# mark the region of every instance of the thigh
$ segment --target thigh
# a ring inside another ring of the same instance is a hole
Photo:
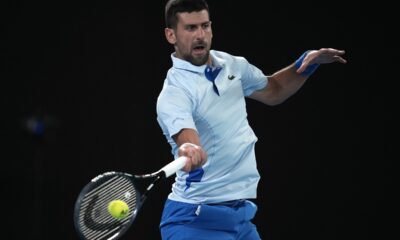
[[[163,240],[235,240],[235,236],[237,232],[235,218],[230,215],[232,210],[228,207],[212,206],[195,204],[191,204],[167,200],[162,216],[160,227],[161,236]]]
[[[237,214],[235,210],[225,206],[212,206],[195,204],[191,204],[167,200],[164,209],[160,225],[160,230],[163,240],[184,240],[188,239],[195,240],[235,240],[235,237],[238,231],[238,223],[241,219],[236,217]]]
[[[236,240],[233,234],[228,232],[223,231],[219,231],[211,229],[194,228],[186,225],[171,224],[161,228],[162,240]]]
[[[239,232],[237,237],[236,240],[261,240],[261,238],[259,234],[255,225],[251,222],[247,222],[245,223],[244,223],[240,231]]]
[[[163,240],[215,240],[236,240],[240,239],[251,240],[259,240],[260,238],[255,225],[251,222],[258,208],[252,202],[246,201],[239,201],[232,206],[222,205],[203,205],[183,203],[167,200],[163,213],[160,228],[161,234]]]

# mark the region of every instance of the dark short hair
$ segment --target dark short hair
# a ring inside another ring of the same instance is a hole
[[[187,12],[190,13],[195,11],[196,12],[204,10],[208,10],[206,11],[209,12],[208,3],[204,0],[169,0],[166,5],[165,10],[165,17],[166,27],[171,28],[176,28],[178,22],[177,13]]]

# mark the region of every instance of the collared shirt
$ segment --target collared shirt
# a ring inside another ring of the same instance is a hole
[[[245,96],[249,95],[256,90],[266,87],[268,81],[266,76],[257,68],[248,62],[245,58],[235,56],[219,51],[210,51],[213,67],[220,69],[218,74],[213,82],[207,79],[205,75],[206,65],[196,66],[171,54],[173,65],[168,72],[161,92],[157,101],[157,120],[172,149],[172,153],[177,159],[178,147],[171,137],[182,129],[187,128],[196,130],[199,135],[202,146],[208,155],[208,160],[204,166],[189,173],[178,171],[169,199],[190,203],[212,203],[228,201],[238,199],[248,199],[256,197],[259,174],[257,169],[254,148],[257,138],[250,126],[247,119]]]

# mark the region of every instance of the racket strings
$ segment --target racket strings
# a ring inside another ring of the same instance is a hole
[[[107,210],[108,205],[107,204],[116,198],[115,194],[112,194],[111,189],[117,189],[115,188],[125,189],[125,190],[129,188],[129,182],[121,183],[121,186],[118,180],[114,182],[114,183],[110,184],[104,188],[100,191],[96,191],[91,194],[86,195],[88,199],[92,199],[91,200],[82,204],[82,207],[87,207],[87,209],[91,209],[92,211],[87,210],[87,212],[90,212],[95,215],[91,215],[91,219],[95,220],[96,223],[108,222],[112,219],[110,215]],[[136,208],[136,198],[132,203],[127,205]],[[99,202],[98,199],[102,196],[103,196]],[[100,204],[104,206],[96,206]],[[132,195],[129,192],[128,196]]]
[[[123,176],[116,175],[105,181],[84,195],[82,202],[79,217],[79,225],[81,226],[83,235],[88,239],[105,239],[114,234],[118,234],[118,232],[124,225],[128,224],[130,220],[136,213],[138,201],[138,195],[134,185],[129,179]],[[108,203],[117,199],[123,200],[129,205],[130,210],[126,218],[120,219],[113,218],[108,212]]]

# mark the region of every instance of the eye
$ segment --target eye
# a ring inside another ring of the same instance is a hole
[[[203,29],[207,29],[210,28],[211,24],[211,22],[207,22],[209,23],[204,23],[202,26]]]
[[[191,31],[195,31],[197,28],[197,26],[195,25],[188,25],[187,27],[186,25],[186,30]]]

